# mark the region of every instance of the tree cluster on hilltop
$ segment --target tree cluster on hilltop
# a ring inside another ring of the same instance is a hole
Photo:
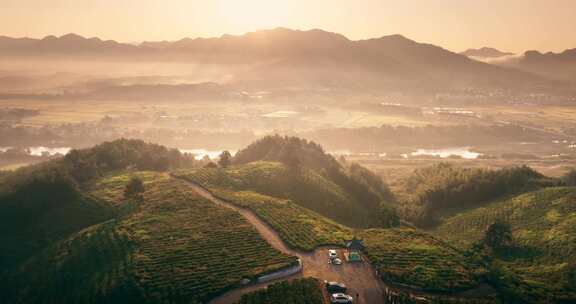
[[[0,192],[7,193],[22,186],[41,182],[64,181],[71,183],[72,187],[115,170],[130,169],[161,171],[184,166],[191,166],[194,162],[194,158],[180,153],[177,149],[170,149],[160,145],[148,143],[141,140],[120,139],[115,141],[103,143],[88,149],[71,150],[65,157],[22,168],[12,172],[2,174],[3,182],[0,186]]]
[[[274,161],[283,162],[296,156],[300,164],[308,168],[327,171],[337,169],[339,166],[337,161],[330,155],[326,154],[322,147],[317,143],[296,137],[286,136],[275,135],[263,137],[239,151],[234,157],[233,164],[243,164],[260,160],[269,161]]]
[[[66,169],[70,172],[71,176],[79,182],[82,182],[101,175],[102,173],[120,169],[133,168],[140,170],[164,171],[173,168],[179,167],[193,163],[193,157],[181,154],[177,149],[170,149],[160,145],[156,144],[147,143],[141,140],[120,139],[112,142],[105,142],[90,149],[78,150],[72,150],[64,157],[63,162]]]

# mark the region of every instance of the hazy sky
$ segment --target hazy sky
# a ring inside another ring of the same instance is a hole
[[[437,44],[455,51],[460,51],[470,47],[492,46],[505,50],[517,52],[532,49],[559,51],[569,48],[576,48],[576,0],[333,0],[0,0],[0,35],[42,37],[51,34],[60,35],[72,32],[87,36],[94,36],[126,42],[134,42],[144,40],[175,40],[185,37],[218,36],[224,33],[238,34],[262,28],[286,27],[298,29],[318,28],[341,33],[352,39],[370,38],[399,33],[418,41]]]

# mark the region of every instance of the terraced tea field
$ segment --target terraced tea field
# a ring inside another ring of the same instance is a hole
[[[286,281],[273,284],[264,289],[256,291],[243,295],[238,304],[268,304],[272,303],[277,304],[323,304],[324,302],[321,286],[322,283],[317,279],[313,278],[307,278],[303,279],[298,279],[288,282]]]
[[[197,195],[180,181],[158,173],[134,173],[146,179],[143,202],[120,199],[123,186],[133,174],[125,174],[108,177],[99,184],[112,186],[105,191],[99,186],[89,194],[95,199],[104,193],[103,199],[120,208],[125,204],[135,205],[121,218],[86,230],[57,245],[38,259],[38,263],[31,262],[28,269],[18,275],[18,292],[23,292],[22,301],[28,303],[33,300],[36,293],[25,287],[29,276],[41,278],[45,282],[53,282],[52,287],[57,287],[68,282],[71,286],[67,288],[49,288],[42,295],[59,303],[91,302],[90,299],[101,298],[117,301],[132,299],[141,303],[202,303],[231,288],[238,287],[243,279],[252,280],[261,275],[297,264],[296,257],[284,254],[271,247],[241,215],[234,211],[215,204]],[[90,265],[78,261],[92,261],[101,268],[94,272]],[[118,263],[107,263],[107,259],[118,260]],[[86,278],[85,273],[91,273],[92,277]],[[89,289],[79,293],[80,288]],[[79,298],[80,294],[90,298]]]
[[[482,238],[488,226],[498,220],[503,220],[511,224],[513,235],[513,247],[502,258],[503,265],[511,269],[534,288],[565,290],[566,287],[557,282],[566,281],[570,271],[568,261],[576,261],[576,188],[566,188],[549,188],[520,195],[507,200],[494,202],[484,207],[455,216],[446,220],[435,232],[439,236],[449,241],[462,246],[468,246]]]
[[[348,240],[355,236],[362,238],[366,247],[366,253],[370,261],[379,272],[382,279],[386,282],[398,284],[404,284],[433,291],[464,290],[477,286],[481,275],[485,274],[486,270],[482,266],[471,263],[461,252],[457,251],[447,244],[428,234],[409,229],[382,229],[354,230],[342,225],[338,224],[287,200],[283,200],[249,191],[233,191],[214,187],[209,190],[216,195],[235,205],[249,209],[275,229],[282,239],[293,248],[308,251],[325,244],[343,245],[343,240]]]
[[[284,200],[250,191],[239,191],[237,192],[212,188],[212,192],[222,198],[238,206],[247,208],[251,210],[259,217],[271,226],[290,247],[305,251],[311,251],[320,246],[327,245],[332,245],[343,246],[344,241],[352,239],[353,235],[353,230],[326,218],[314,212],[300,206],[288,200]]]
[[[368,219],[370,214],[362,208],[358,208],[358,204],[339,186],[311,170],[305,169],[297,173],[291,172],[282,163],[266,162],[255,162],[242,165],[233,166],[226,168],[200,168],[176,172],[175,175],[197,183],[205,187],[238,191],[252,191],[283,199],[289,199],[299,205],[342,223],[346,224],[357,222],[359,218]]]
[[[523,194],[506,201],[498,201],[481,208],[455,216],[446,220],[444,224],[435,229],[438,235],[457,244],[468,245],[481,239],[486,229],[498,219],[508,222],[512,225],[515,239],[527,246],[541,246],[545,243],[556,242],[561,246],[551,250],[558,254],[570,254],[575,252],[563,252],[569,244],[576,246],[576,229],[576,188],[549,188],[542,190]],[[567,241],[572,238],[572,242]]]
[[[383,280],[387,282],[404,284],[434,291],[451,291],[467,289],[477,285],[479,276],[485,273],[484,268],[471,262],[463,255],[446,244],[427,234],[410,229],[369,229],[360,234],[366,248],[367,255],[371,262],[375,266]]]
[[[143,300],[133,278],[133,259],[134,245],[127,230],[120,228],[116,221],[112,220],[105,223],[92,226],[49,248],[29,261],[3,285],[14,293],[8,295],[9,303],[95,303],[95,299],[99,299],[104,302],[115,302],[136,303]],[[25,286],[34,286],[34,288],[25,288]]]

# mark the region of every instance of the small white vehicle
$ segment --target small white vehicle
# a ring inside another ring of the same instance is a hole
[[[340,265],[342,264],[342,260],[338,258],[333,258],[332,260],[332,264],[336,265]]]
[[[332,259],[333,259],[338,257],[337,251],[334,249],[330,249],[328,250],[329,258]]]
[[[335,293],[330,296],[330,299],[331,303],[348,304],[353,302],[353,298],[350,296],[343,293]]]

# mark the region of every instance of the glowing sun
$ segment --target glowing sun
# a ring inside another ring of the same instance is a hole
[[[251,31],[265,28],[269,28],[287,25],[290,18],[292,8],[290,4],[290,0],[279,1],[269,0],[219,0],[219,9],[223,19],[222,22],[225,22],[243,31]]]

